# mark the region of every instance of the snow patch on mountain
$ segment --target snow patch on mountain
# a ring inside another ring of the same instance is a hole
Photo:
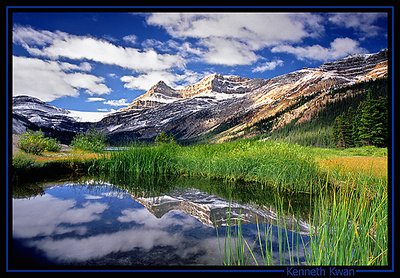
[[[77,121],[80,122],[97,122],[99,121],[110,114],[112,112],[93,112],[81,111],[71,110],[67,110],[69,113],[67,115],[73,118]]]

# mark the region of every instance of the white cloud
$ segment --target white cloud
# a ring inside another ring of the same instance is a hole
[[[96,202],[85,202],[82,207],[76,207],[76,202],[70,199],[64,200],[56,198],[49,194],[46,194],[40,198],[26,199],[17,199],[13,200],[13,235],[19,238],[27,238],[41,236],[47,236],[57,234],[61,234],[72,231],[78,228],[82,230],[83,226],[77,227],[71,227],[72,230],[63,230],[60,224],[77,224],[88,223],[100,219],[100,215],[108,208],[107,204]],[[46,214],[46,218],[42,216]]]
[[[85,198],[85,199],[90,200],[95,200],[104,198],[102,196],[98,196],[89,194],[84,194]]]
[[[77,65],[65,62],[60,62],[60,68],[64,71],[74,71],[72,70],[81,71],[87,71],[85,72],[91,71],[92,67],[89,62],[83,62],[79,64],[81,65]]]
[[[336,38],[332,43],[331,41],[330,47],[324,47],[320,45],[304,46],[296,46],[284,45],[273,47],[271,51],[274,52],[280,52],[289,53],[295,55],[299,60],[310,59],[308,60],[327,61],[342,58],[348,55],[353,54],[362,53],[366,53],[367,51],[359,46],[359,42],[349,38]]]
[[[142,47],[148,50],[153,49],[163,49],[165,47],[165,43],[161,41],[154,39],[145,39],[141,44]]]
[[[235,40],[219,38],[211,38],[203,40],[204,45],[208,47],[209,51],[204,54],[204,59],[207,63],[232,66],[237,65],[246,65],[254,63],[259,57],[244,43]]]
[[[36,97],[44,101],[50,101],[65,96],[70,96],[75,97],[79,95],[78,90],[72,86],[64,79],[65,75],[54,62],[46,62],[39,59],[13,56],[13,96],[26,95]]]
[[[192,47],[192,45],[188,42],[183,42],[179,48],[178,48],[181,52],[184,57],[188,55],[186,54],[191,54],[199,56],[204,54],[204,50],[203,50],[200,48],[196,48]]]
[[[65,64],[53,61],[47,61],[35,58],[30,58],[17,56],[13,56],[13,95],[27,95],[39,98],[44,101],[51,101],[61,97],[68,96],[75,97],[79,95],[78,89],[86,89],[89,94],[103,94],[108,93],[112,90],[104,84],[102,78],[93,75],[80,73],[66,73],[63,71],[65,68]]]
[[[118,76],[114,73],[109,73],[108,76],[112,78],[117,78]]]
[[[175,235],[165,231],[154,229],[148,229],[139,228],[133,229],[123,230],[111,233],[107,233],[97,234],[81,238],[65,237],[61,239],[50,238],[45,238],[38,241],[33,241],[32,245],[44,252],[48,257],[62,261],[86,261],[92,259],[100,258],[111,253],[124,252],[130,251],[136,248],[141,248],[148,251],[157,246],[170,246],[172,247],[178,245],[180,241],[179,235]]]
[[[126,106],[130,104],[131,103],[127,102],[127,99],[123,98],[116,100],[108,100],[103,102],[104,104],[112,106]]]
[[[209,51],[204,55],[204,60],[209,63],[227,65],[240,65],[251,64],[258,58],[255,51],[278,44],[299,42],[306,37],[316,37],[320,35],[324,32],[324,28],[322,24],[323,20],[322,16],[314,14],[298,13],[231,13],[227,14],[221,13],[203,14],[193,13],[155,13],[147,17],[147,24],[162,27],[174,38],[193,38],[198,39],[201,46],[205,46]]]
[[[124,87],[130,89],[148,90],[160,80],[164,81],[167,85],[171,86],[174,84],[175,76],[175,75],[169,72],[163,71],[153,71],[155,72],[151,72],[144,74],[136,76],[124,76],[119,79],[124,83]]]
[[[136,44],[137,38],[137,36],[133,34],[130,35],[124,36],[123,39],[125,42],[135,45],[133,44]]]
[[[104,98],[94,97],[91,97],[87,98],[86,102],[96,102],[105,101],[105,100]]]
[[[147,210],[142,208],[137,209],[126,209],[121,211],[121,215],[116,219],[117,223],[124,223],[129,229],[122,229],[105,233],[100,233],[83,237],[76,237],[66,236],[62,238],[55,237],[54,234],[42,239],[32,239],[29,245],[34,246],[45,253],[47,257],[60,261],[85,261],[102,257],[114,253],[132,251],[139,248],[143,251],[149,251],[158,246],[167,247],[172,256],[184,259],[186,257],[191,258],[196,254],[212,254],[215,258],[218,254],[218,242],[215,236],[208,236],[204,239],[195,239],[185,236],[185,231],[191,231],[197,229],[203,229],[200,223],[194,218],[177,211],[172,211],[167,213],[160,218],[156,217]],[[201,262],[207,262],[207,260],[201,258]],[[207,264],[211,264],[210,259]]]
[[[175,67],[182,68],[184,65],[184,61],[179,55],[163,54],[158,54],[155,50],[140,51],[139,49],[119,46],[104,40],[86,36],[77,36],[60,32],[52,32],[40,30],[35,30],[31,28],[27,32],[25,27],[15,26],[13,30],[14,42],[23,46],[31,55],[47,57],[53,59],[57,59],[61,57],[78,60],[84,59],[105,64],[114,65],[140,72],[152,70],[163,70]],[[34,39],[30,38],[28,34],[34,34]]]
[[[192,55],[199,56],[204,54],[204,50],[200,48],[193,47],[191,43],[187,42],[178,42],[174,40],[169,40],[165,41],[165,42],[154,39],[146,39],[146,40],[142,42],[142,46],[146,49],[156,49],[157,51],[164,52],[172,52],[177,53],[182,57],[186,58],[191,56]]]
[[[76,88],[85,89],[87,89],[84,91],[90,95],[98,95],[107,94],[111,92],[111,89],[104,84],[103,85],[104,79],[104,78],[92,75],[85,74],[79,73],[74,73],[70,74],[67,74],[64,78],[70,85]]]
[[[124,83],[124,87],[130,89],[148,90],[153,86],[159,81],[163,81],[169,86],[173,88],[179,88],[184,86],[190,84],[194,83],[201,79],[204,75],[193,71],[188,70],[181,74],[177,74],[165,71],[155,71],[143,74],[136,76],[124,76],[119,79]]]
[[[387,17],[386,13],[335,13],[330,15],[328,19],[330,23],[334,24],[338,26],[343,27],[350,28],[358,32],[365,37],[373,37],[379,35],[381,28],[376,25],[378,19]]]
[[[179,38],[189,37],[198,38],[208,38],[212,37],[229,38],[241,40],[249,40],[253,45],[257,44],[260,47],[264,45],[269,45],[284,41],[291,41],[296,42],[316,31],[322,32],[323,28],[321,24],[322,19],[321,16],[310,14],[282,13],[209,13],[211,14],[204,13],[200,14],[196,13],[157,13],[150,15],[147,19],[147,24],[164,27],[171,36]],[[311,21],[312,24],[306,23]],[[320,30],[315,29],[320,28]]]
[[[64,39],[68,37],[68,34],[60,31],[51,32],[46,30],[36,30],[30,27],[26,27],[17,25],[13,25],[13,43],[19,44],[25,47],[30,47],[27,45],[36,45],[43,46],[47,45],[51,43],[56,39]]]
[[[263,72],[269,70],[273,70],[277,67],[279,66],[283,66],[284,62],[282,60],[278,59],[277,60],[269,61],[271,62],[266,62],[258,66],[251,71],[254,72]]]
[[[114,43],[118,41],[119,40],[109,35],[103,35],[102,38],[108,41],[113,42],[114,42]]]
[[[107,112],[110,110],[106,108],[98,108],[97,111],[102,112]]]

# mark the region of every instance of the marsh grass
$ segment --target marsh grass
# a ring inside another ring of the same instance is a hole
[[[162,145],[150,146],[135,146],[123,151],[116,151],[109,154],[104,154],[101,158],[97,160],[93,167],[102,174],[115,175],[121,174],[139,177],[144,176],[164,176],[172,174],[175,172],[174,154],[178,146],[174,144],[160,144]]]
[[[255,265],[259,266],[268,265],[298,265],[305,264],[305,254],[308,248],[309,235],[304,233],[299,234],[300,228],[298,222],[290,223],[288,219],[295,219],[293,215],[288,215],[289,211],[284,205],[283,198],[278,196],[275,200],[276,219],[273,223],[271,220],[256,218],[256,234],[252,236],[244,236],[243,229],[242,216],[240,215],[233,219],[229,207],[227,210],[227,226],[225,230],[223,248],[220,247],[222,254],[224,265]],[[219,242],[223,241],[219,236],[217,228],[217,234]]]
[[[301,146],[283,143],[248,141],[239,141],[230,143],[211,145],[197,145],[184,147],[174,144],[167,144],[148,146],[134,146],[125,151],[115,152],[98,160],[94,168],[103,173],[123,172],[138,176],[151,175],[177,175],[215,178],[223,180],[251,182],[256,182],[262,185],[272,186],[283,191],[310,193],[313,189],[318,190],[318,185],[324,183],[324,178],[312,156]]]
[[[387,183],[383,180],[369,179],[356,178],[349,178],[345,185],[332,192],[331,196],[322,194],[317,198],[319,210],[315,209],[311,220],[316,231],[312,235],[313,239],[310,245],[311,252],[307,260],[308,264],[317,265],[387,265],[388,239]],[[353,184],[357,182],[357,187]]]
[[[330,191],[322,191],[314,197],[310,197],[310,203],[315,203],[308,220],[310,228],[307,236],[291,231],[297,231],[296,226],[289,225],[282,216],[287,215],[292,210],[284,205],[283,199],[278,196],[275,204],[277,219],[276,225],[277,233],[273,233],[271,224],[257,222],[257,237],[253,242],[249,242],[240,233],[231,231],[242,231],[241,227],[229,227],[226,237],[236,243],[224,249],[224,258],[230,257],[229,265],[236,265],[248,262],[258,265],[301,265],[370,266],[388,265],[388,229],[387,184],[383,179],[360,177],[348,177],[347,184]],[[239,220],[234,225],[241,225]],[[236,250],[232,250],[231,246],[235,246]]]

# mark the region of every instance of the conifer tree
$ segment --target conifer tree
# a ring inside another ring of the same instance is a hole
[[[371,90],[369,92],[366,101],[360,106],[359,111],[360,115],[358,131],[358,136],[360,141],[362,145],[373,145],[377,146],[382,147],[387,145],[388,122],[387,109],[387,99],[384,97],[380,97],[377,99],[373,99]]]

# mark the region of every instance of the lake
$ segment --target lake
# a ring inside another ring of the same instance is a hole
[[[177,266],[226,265],[238,261],[237,254],[249,265],[266,261],[265,245],[269,246],[272,257],[269,264],[303,264],[310,226],[302,219],[307,219],[307,211],[302,210],[301,199],[297,204],[293,197],[290,206],[298,209],[296,214],[279,215],[271,203],[271,192],[264,188],[261,195],[259,186],[230,184],[210,180],[190,179],[189,178],[157,181],[123,181],[119,180],[99,181],[88,177],[78,180],[68,180],[33,184],[15,187],[13,191],[12,210],[12,239],[10,265],[19,268],[39,268],[51,265],[60,267],[77,266],[93,267],[104,266]],[[288,206],[282,197],[281,206]],[[264,247],[260,249],[260,242]]]

